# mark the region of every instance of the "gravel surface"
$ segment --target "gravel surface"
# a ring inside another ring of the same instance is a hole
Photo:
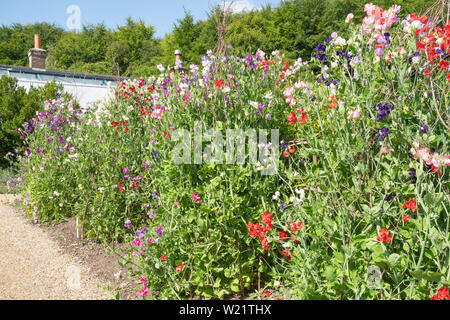
[[[82,264],[73,256],[63,252],[55,241],[48,236],[44,231],[36,227],[19,212],[7,204],[13,200],[12,196],[0,195],[0,300],[102,300],[113,299],[113,293],[106,290],[106,285],[93,275],[90,269]]]

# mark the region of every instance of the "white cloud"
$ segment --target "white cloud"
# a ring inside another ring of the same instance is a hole
[[[232,2],[231,9],[231,11],[235,13],[239,13],[245,11],[250,11],[254,9],[257,9],[257,7],[253,5],[250,1],[246,0],[237,0],[233,2],[229,1],[225,2],[225,8],[228,8]]]

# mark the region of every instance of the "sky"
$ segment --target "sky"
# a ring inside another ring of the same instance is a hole
[[[129,15],[136,20],[140,19],[146,23],[156,27],[156,37],[161,38],[171,31],[178,18],[182,19],[185,14],[185,9],[191,13],[196,21],[205,19],[207,14],[214,5],[224,2],[221,0],[11,0],[0,0],[0,25],[9,25],[13,23],[30,24],[37,22],[43,22],[54,23],[67,30],[76,29],[81,25],[103,23],[109,28],[115,28],[119,25],[125,24],[126,19]],[[235,0],[232,9],[236,11],[256,9],[269,4],[273,7],[277,6],[282,0]]]

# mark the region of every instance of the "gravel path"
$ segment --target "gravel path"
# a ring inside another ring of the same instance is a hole
[[[98,300],[113,299],[112,293],[106,291],[100,281],[92,275],[86,267],[80,264],[75,257],[65,254],[52,239],[40,229],[36,227],[21,214],[7,204],[12,200],[12,196],[0,195],[0,300]]]

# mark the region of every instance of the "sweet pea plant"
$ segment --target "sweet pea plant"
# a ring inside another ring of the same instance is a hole
[[[400,7],[394,6],[386,10],[367,3],[362,25],[352,25],[352,13],[347,16],[348,31],[346,36],[335,33],[318,45],[310,61],[287,61],[276,50],[270,54],[261,51],[241,57],[231,49],[225,57],[219,59],[209,50],[199,66],[190,64],[190,74],[171,77],[164,66],[157,66],[162,74],[157,78],[123,81],[112,98],[84,111],[73,110],[68,102],[48,102],[48,110],[22,127],[24,143],[21,153],[19,185],[23,202],[31,217],[39,222],[57,221],[77,215],[84,236],[106,241],[130,241],[130,252],[123,262],[135,265],[135,272],[141,275],[143,298],[184,298],[188,297],[225,298],[233,294],[256,292],[256,296],[307,299],[448,299],[450,249],[448,116],[450,24],[438,26],[426,18],[411,13],[403,22],[397,17]],[[223,132],[229,129],[279,129],[280,139],[275,146],[270,142],[249,145],[269,155],[276,146],[280,150],[277,171],[269,176],[260,174],[264,163],[225,164],[219,161],[207,161],[208,139],[195,135],[187,145],[192,152],[201,146],[202,160],[175,165],[172,152],[179,143],[175,136],[178,129],[193,131],[194,123],[200,123],[204,133],[211,128]]]

